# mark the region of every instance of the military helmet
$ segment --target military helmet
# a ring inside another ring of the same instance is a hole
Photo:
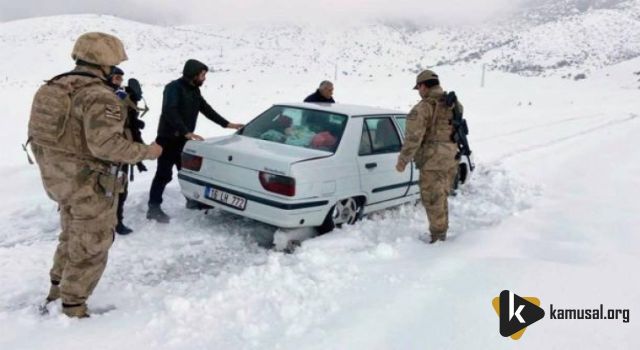
[[[74,60],[81,60],[93,64],[103,66],[115,66],[128,59],[122,41],[113,35],[99,32],[90,32],[81,35],[76,41],[71,55]]]
[[[430,70],[425,70],[423,71],[417,75],[416,80],[416,84],[413,89],[418,89],[418,85],[421,83],[426,83],[424,82],[430,81],[434,83],[438,83],[435,85],[439,85],[439,79],[438,75],[434,72]]]

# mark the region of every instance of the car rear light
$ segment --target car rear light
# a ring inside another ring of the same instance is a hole
[[[202,157],[186,153],[182,153],[181,164],[182,168],[194,171],[199,171],[201,168],[203,159],[202,158]]]
[[[295,196],[295,179],[290,177],[268,173],[260,170],[259,175],[260,182],[264,189],[271,192],[287,196]]]

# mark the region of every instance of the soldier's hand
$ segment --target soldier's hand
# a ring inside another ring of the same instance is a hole
[[[150,159],[151,160],[156,159],[162,154],[163,148],[155,142],[150,145],[149,146],[147,153],[146,159]]]
[[[201,136],[193,133],[187,133],[186,135],[185,133],[185,138],[189,140],[199,141],[203,141],[205,139]]]
[[[396,170],[399,172],[404,172],[404,171],[406,167],[406,163],[403,162],[399,160],[398,161],[396,165]]]
[[[244,127],[244,124],[236,123],[229,123],[227,126],[227,128],[234,129],[238,130]]]

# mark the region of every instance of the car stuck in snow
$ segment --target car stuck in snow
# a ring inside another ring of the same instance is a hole
[[[344,224],[352,224],[368,213],[415,201],[419,198],[418,171],[412,163],[409,171],[397,172],[395,166],[403,141],[406,113],[373,107],[339,104],[292,103],[274,105],[233,135],[212,138],[205,141],[189,141],[184,149],[179,180],[182,192],[187,198],[202,204],[283,228],[314,227],[322,234]],[[472,168],[469,160],[462,157],[454,186],[466,182]]]

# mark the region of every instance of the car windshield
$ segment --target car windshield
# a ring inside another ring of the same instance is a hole
[[[244,127],[239,133],[245,136],[275,142],[301,147],[335,152],[338,146],[346,125],[347,117],[343,115],[320,111],[284,106],[274,106],[260,115]]]

